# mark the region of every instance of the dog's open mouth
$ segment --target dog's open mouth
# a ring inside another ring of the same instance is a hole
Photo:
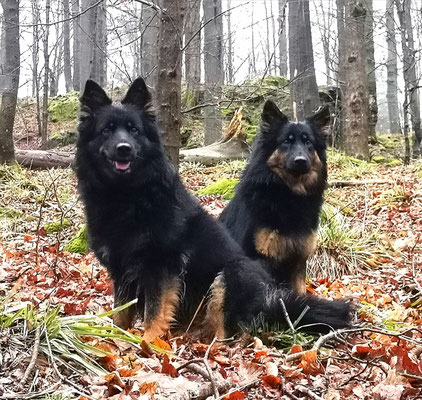
[[[130,169],[131,163],[130,161],[114,161],[114,165],[116,170],[121,171],[127,171]]]

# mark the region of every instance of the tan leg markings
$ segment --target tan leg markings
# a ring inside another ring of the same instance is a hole
[[[152,342],[156,338],[165,333],[170,327],[171,322],[174,321],[174,316],[179,304],[180,296],[181,283],[179,279],[175,278],[166,285],[161,296],[159,309],[156,316],[150,321],[145,323],[145,331],[143,339],[148,342]]]
[[[268,165],[271,170],[278,175],[293,192],[299,195],[307,195],[318,182],[321,171],[322,171],[323,165],[317,153],[315,151],[312,157],[311,170],[307,173],[296,177],[290,173],[284,168],[284,164],[286,155],[277,150],[275,150],[269,158],[267,162]]]
[[[308,257],[316,250],[317,236],[316,232],[312,232],[311,234],[304,236],[286,236],[280,235],[277,231],[266,228],[262,228],[255,233],[255,246],[257,251],[261,254],[267,257],[270,257],[278,261],[282,261],[291,256],[297,254],[304,258]]]
[[[135,312],[134,307],[135,309],[135,305],[133,305],[128,308],[129,309],[125,309],[113,315],[113,320],[114,324],[125,330],[126,330],[132,327]]]
[[[206,313],[203,324],[203,333],[205,337],[211,339],[215,336],[221,339],[225,338],[224,305],[226,288],[222,276],[218,275],[215,279],[210,288],[210,293],[209,300],[207,304]]]
[[[304,271],[300,271],[292,277],[292,281],[291,283],[293,291],[299,294],[306,294],[306,270],[302,270]]]

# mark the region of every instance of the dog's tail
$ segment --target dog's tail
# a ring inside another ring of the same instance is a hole
[[[320,298],[313,295],[298,295],[288,289],[268,289],[265,299],[265,303],[263,309],[264,318],[268,321],[277,322],[281,322],[285,325],[289,325],[287,318],[289,318],[294,327],[313,332],[327,332],[333,329],[339,329],[344,328],[350,325],[353,307],[351,302],[342,300],[329,300]]]

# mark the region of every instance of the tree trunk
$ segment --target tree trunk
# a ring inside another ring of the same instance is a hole
[[[231,0],[227,0],[227,80],[228,84],[233,84],[234,79],[233,70],[233,42],[231,26]]]
[[[223,54],[222,50],[223,38],[223,23],[221,14],[222,10],[221,0],[204,0],[203,3],[205,23],[209,22],[204,28],[204,56],[205,78],[205,103],[211,103],[216,105],[204,108],[204,121],[205,127],[204,142],[206,146],[217,141],[221,138],[222,130],[222,117],[218,102],[222,95],[223,73]]]
[[[155,88],[157,82],[158,70],[157,72],[158,54],[159,35],[160,29],[160,17],[157,12],[157,10],[149,6],[143,4],[142,7],[141,38],[141,49],[142,53],[141,58],[141,74],[144,78],[147,84]]]
[[[401,133],[399,112],[397,78],[398,74],[397,65],[397,51],[394,16],[394,0],[387,0],[386,17],[387,42],[388,48],[388,53],[386,67],[387,65],[387,96],[388,112],[390,133]]]
[[[91,8],[98,0],[81,0],[81,12],[85,12],[80,16],[80,83],[83,87],[87,79],[92,79],[104,87],[106,83],[106,2],[102,2],[95,7]]]
[[[20,164],[26,167],[35,169],[62,168],[67,168],[73,165],[74,161],[74,154],[70,153],[60,153],[38,150],[20,150],[16,149],[16,161]]]
[[[159,111],[157,111],[165,149],[171,161],[177,168],[179,160],[180,136],[181,104],[181,52],[183,29],[183,21],[185,10],[185,0],[160,0],[160,7],[166,12],[162,12],[160,16],[160,28],[158,62],[158,76],[156,88],[157,103]]]
[[[287,0],[278,0],[278,8],[279,38],[279,65],[280,75],[287,77],[288,69],[288,53],[287,49],[286,20],[286,14]]]
[[[320,0],[318,9],[316,13],[317,24],[320,32],[324,56],[325,66],[325,71],[327,86],[332,86],[332,69],[333,59],[332,55],[333,51],[332,42],[332,29],[333,17],[332,0]],[[322,20],[320,20],[320,15],[321,13]]]
[[[0,52],[1,57],[0,62],[0,142],[0,163],[9,163],[14,161],[13,129],[17,102],[17,94],[19,86],[20,61],[19,24],[19,0],[0,0],[3,11],[2,38],[2,46]]]
[[[309,9],[309,0],[289,0],[289,55],[290,77],[290,90],[294,116],[297,120],[302,120],[306,117],[311,115],[314,110],[319,106],[319,98],[314,65],[312,40]]]
[[[44,64],[44,75],[43,90],[42,113],[42,119],[41,142],[41,146],[44,148],[48,145],[48,100],[49,78],[50,69],[49,56],[49,26],[50,10],[51,4],[50,0],[46,0],[46,11],[45,28],[43,42]]]
[[[200,85],[201,71],[201,44],[200,21],[200,10],[201,0],[188,0],[188,8],[186,17],[185,40],[185,46],[187,45],[185,52],[185,76],[187,88],[194,96],[196,105],[198,102],[198,93]]]
[[[353,0],[348,0],[346,7],[345,36],[346,38],[344,59],[339,61],[345,64],[345,78],[346,82],[344,95],[345,137],[345,150],[347,155],[367,160],[369,158],[368,135],[369,130],[368,82],[366,70],[366,61],[365,22],[366,10],[361,3]]]
[[[374,42],[373,33],[374,27],[373,20],[374,22],[373,9],[373,0],[366,0],[365,4],[367,8],[365,23],[366,48],[367,54],[367,60],[368,90],[369,116],[369,141],[373,144],[377,142],[376,133],[376,126],[378,119],[377,90],[375,67]]]
[[[63,52],[64,70],[65,84],[66,92],[72,91],[72,73],[71,66],[70,43],[70,23],[69,19],[70,17],[69,0],[63,0],[63,17],[64,21],[63,26]]]
[[[79,15],[80,9],[79,0],[72,0],[72,13],[73,19],[72,23],[73,33],[73,90],[77,91],[81,91],[80,66],[80,34],[81,36],[80,27],[80,19]]]
[[[421,130],[420,109],[419,92],[418,85],[419,87],[418,79],[416,75],[416,66],[415,51],[411,18],[410,12],[411,0],[396,0],[396,4],[400,25],[401,38],[403,53],[403,73],[406,87],[409,92],[408,94],[411,122],[414,133],[413,148],[413,156],[418,158],[421,154],[422,134]]]

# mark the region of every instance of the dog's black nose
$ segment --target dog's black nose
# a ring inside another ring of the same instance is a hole
[[[307,159],[303,156],[296,156],[294,160],[295,166],[299,167],[303,167],[307,166]]]
[[[116,148],[117,152],[118,155],[123,157],[128,155],[130,154],[132,150],[132,146],[128,143],[122,142],[124,143],[121,143],[117,144]]]

